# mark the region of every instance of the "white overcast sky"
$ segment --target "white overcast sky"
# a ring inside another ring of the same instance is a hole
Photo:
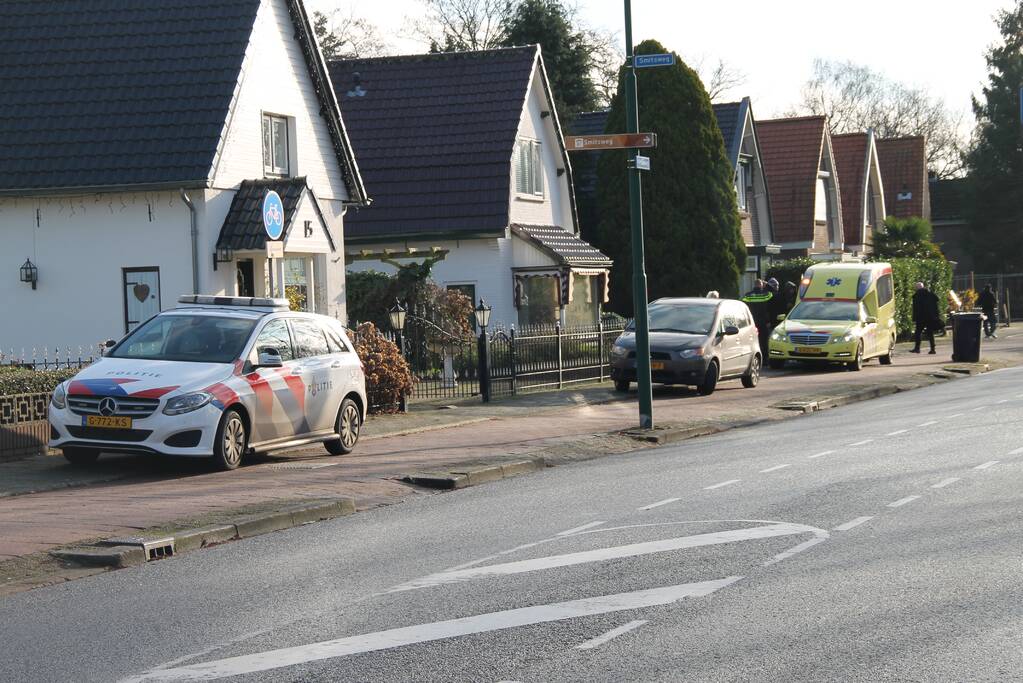
[[[983,53],[999,37],[993,19],[996,11],[1013,6],[1012,0],[848,0],[840,2],[816,0],[718,0],[713,2],[682,0],[633,0],[634,42],[654,38],[691,61],[702,59],[711,64],[721,57],[745,73],[746,85],[728,94],[733,98],[750,95],[758,119],[777,115],[797,100],[801,86],[810,75],[814,58],[849,60],[868,66],[906,84],[923,87],[944,98],[950,107],[968,114],[971,93],[978,93],[986,75]],[[310,10],[329,11],[336,7],[368,19],[379,27],[395,53],[404,54],[426,51],[425,45],[403,35],[407,17],[422,16],[421,0],[305,0]],[[615,31],[622,37],[623,3],[619,0],[577,0],[578,16],[591,27]]]

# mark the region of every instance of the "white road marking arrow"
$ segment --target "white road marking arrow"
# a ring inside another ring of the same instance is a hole
[[[148,681],[211,680],[260,672],[312,662],[445,639],[556,621],[670,604],[685,598],[706,596],[743,578],[739,575],[715,580],[677,585],[489,613],[468,617],[388,630],[180,667],[154,671],[127,679],[122,683],[139,683]]]
[[[712,545],[809,533],[812,529],[802,525],[779,523],[770,525],[717,532],[631,544],[499,564],[446,571],[420,578],[392,588],[387,593],[407,591],[489,577],[518,574],[552,568],[569,566]]]

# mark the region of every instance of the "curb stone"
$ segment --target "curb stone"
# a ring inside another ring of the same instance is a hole
[[[522,460],[510,461],[483,466],[455,465],[448,470],[412,472],[399,478],[403,482],[424,487],[445,490],[453,490],[481,484],[545,469],[547,465],[546,460],[541,456]]]
[[[108,545],[113,541],[130,539],[108,539],[95,545],[54,550],[49,553],[56,558],[78,564],[119,568],[144,564],[148,559],[141,543],[159,538],[173,539],[175,554],[192,551],[214,544],[242,538],[247,538],[314,522],[353,514],[356,510],[354,500],[350,498],[340,498],[332,501],[290,505],[273,512],[242,517],[237,522],[181,530],[151,538],[139,537],[137,545]]]

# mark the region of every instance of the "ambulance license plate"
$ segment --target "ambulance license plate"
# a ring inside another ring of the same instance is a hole
[[[827,353],[823,349],[811,347],[795,347],[794,351],[798,354],[807,355],[821,355]]]

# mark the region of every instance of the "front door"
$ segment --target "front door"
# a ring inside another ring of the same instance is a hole
[[[160,297],[160,279],[158,267],[145,267],[143,268],[126,268],[122,269],[125,333],[131,332],[141,323],[156,315],[161,310]]]

